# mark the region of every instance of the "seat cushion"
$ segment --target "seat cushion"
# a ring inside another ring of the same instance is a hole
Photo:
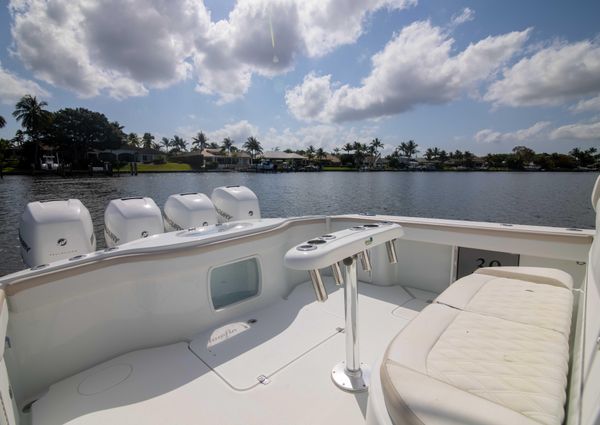
[[[534,424],[538,423],[558,425],[563,419],[569,353],[568,337],[559,332],[495,317],[462,311],[439,304],[432,304],[423,310],[390,344],[380,371],[386,406],[394,423],[439,423]]]
[[[527,274],[513,274],[521,278],[506,278],[511,275],[507,273],[500,277],[492,274],[475,273],[460,279],[454,283],[437,298],[435,302],[465,311],[492,316],[556,331],[568,336],[570,332],[573,298],[572,291],[565,286],[545,284],[522,280]]]
[[[490,267],[478,269],[473,273],[514,279],[563,287],[570,290],[573,288],[573,284],[572,277],[567,273],[559,269],[536,267]]]

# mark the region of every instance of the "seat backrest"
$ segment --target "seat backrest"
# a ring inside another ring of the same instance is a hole
[[[8,321],[8,308],[4,290],[0,290],[0,424],[15,425],[19,423],[16,414],[17,410],[10,384],[7,370],[4,358],[5,347],[5,343]]]
[[[596,234],[594,238],[588,259],[585,292],[585,301],[583,353],[583,367],[581,409],[581,423],[586,425],[600,423],[600,177],[597,178],[592,194],[592,204],[596,213]]]

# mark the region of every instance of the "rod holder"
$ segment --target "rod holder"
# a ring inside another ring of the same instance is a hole
[[[369,272],[372,270],[372,266],[370,256],[368,250],[363,250],[359,255],[361,263],[362,269],[367,272]]]
[[[331,265],[332,272],[334,279],[335,283],[339,286],[343,284],[344,281],[341,269],[339,263],[336,262]]]
[[[395,239],[393,239],[386,242],[386,248],[388,259],[390,264],[395,264],[398,262],[397,259],[397,255],[395,245]]]
[[[345,391],[353,393],[367,391],[370,377],[370,368],[359,360],[358,317],[358,296],[357,273],[356,263],[358,259],[356,254],[343,260],[345,272],[344,296],[345,300],[345,327],[346,349],[346,360],[336,364],[332,370],[331,375],[333,381],[336,386]]]
[[[319,302],[324,302],[328,299],[328,295],[326,290],[320,273],[318,269],[309,270],[310,277],[316,297]]]

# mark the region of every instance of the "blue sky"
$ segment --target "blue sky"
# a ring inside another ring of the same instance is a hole
[[[18,126],[11,116],[16,98],[30,92],[47,101],[51,110],[79,106],[99,111],[125,126],[125,132],[150,132],[159,138],[177,134],[189,140],[198,130],[207,133],[212,142],[231,136],[239,146],[250,135],[256,136],[266,147],[301,148],[310,144],[330,150],[354,139],[365,143],[378,136],[388,151],[403,141],[414,139],[423,151],[428,147],[468,150],[478,154],[510,151],[515,145],[527,145],[538,151],[567,151],[574,147],[600,147],[600,1],[507,1],[485,2],[405,0],[266,0],[228,1],[102,0],[97,2],[74,0],[13,0],[0,9],[0,114],[6,118],[7,126],[0,130],[0,137],[11,138]]]

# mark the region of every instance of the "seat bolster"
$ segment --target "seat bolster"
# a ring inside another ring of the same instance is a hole
[[[380,373],[385,403],[393,423],[397,425],[460,425],[497,425],[501,424],[522,425],[540,425],[540,423],[521,414],[502,406],[415,371],[391,361],[383,361]]]
[[[495,279],[497,277],[475,274],[471,274],[460,279],[451,284],[450,286],[435,299],[435,302],[462,310],[465,310],[467,306],[472,299],[481,289],[488,282]]]
[[[438,304],[431,304],[424,309],[396,336],[389,346],[385,355],[384,359],[402,364],[416,371],[427,374],[426,362],[428,354],[440,337],[460,312],[461,311]]]
[[[537,267],[490,267],[477,269],[474,273],[480,275],[484,275],[528,281],[534,283],[546,284],[555,286],[564,287],[570,290],[573,288],[573,281],[571,276],[567,273],[561,270],[557,269]]]

